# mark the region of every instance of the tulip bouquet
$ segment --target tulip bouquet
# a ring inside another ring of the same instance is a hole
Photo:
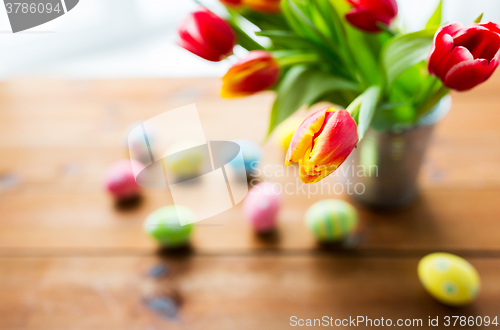
[[[222,97],[240,97],[266,90],[276,91],[276,97],[270,116],[269,132],[300,108],[324,101],[338,106],[341,110],[330,107],[312,114],[302,123],[294,135],[286,157],[286,162],[296,162],[301,165],[300,175],[303,182],[314,183],[329,175],[341,165],[370,127],[377,130],[388,130],[410,128],[435,108],[436,104],[451,90],[466,91],[488,79],[499,64],[500,56],[500,27],[494,23],[481,23],[481,16],[467,28],[459,23],[441,24],[441,2],[422,30],[409,32],[405,30],[401,20],[397,20],[398,8],[396,0],[220,0],[224,6],[219,17],[204,6],[185,20],[179,28],[180,46],[209,61],[222,61],[233,54],[233,47],[237,44],[249,51],[246,56],[236,61],[223,78]]]

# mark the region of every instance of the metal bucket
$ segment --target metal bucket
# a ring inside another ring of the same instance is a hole
[[[344,176],[345,180],[356,187],[356,193],[351,195],[355,202],[364,206],[377,209],[398,209],[407,207],[414,201],[418,193],[417,178],[430,140],[436,123],[446,115],[451,107],[451,97],[446,95],[431,112],[411,128],[400,130],[377,131],[370,128],[362,141],[351,154],[339,170]],[[346,166],[351,168],[346,170]]]

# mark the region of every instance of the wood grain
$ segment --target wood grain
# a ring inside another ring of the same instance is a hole
[[[421,319],[426,323],[429,316],[442,318],[447,315],[484,316],[498,314],[499,283],[497,279],[500,266],[496,260],[480,259],[471,260],[481,275],[483,288],[474,305],[460,309],[443,306],[432,299],[421,286],[416,275],[417,258],[346,258],[331,256],[230,256],[208,257],[185,256],[158,260],[154,257],[83,257],[61,258],[0,258],[0,288],[2,295],[0,302],[0,329],[155,329],[159,328],[200,330],[217,329],[290,329],[290,317],[295,315],[299,318],[321,318],[325,316],[343,319],[360,315],[370,318]],[[176,318],[163,317],[149,308],[144,299],[152,296],[173,297],[182,304]],[[168,264],[170,271],[163,279],[147,278],[148,270],[160,262]]]
[[[89,81],[25,80],[0,83],[0,329],[287,329],[292,314],[303,318],[364,316],[391,318],[423,318],[448,315],[484,316],[498,314],[500,257],[500,127],[499,96],[500,74],[469,93],[454,93],[452,112],[438,125],[420,177],[421,195],[413,207],[400,213],[375,213],[360,208],[361,229],[349,247],[319,247],[303,224],[304,211],[314,202],[327,197],[349,198],[345,195],[308,193],[306,189],[285,195],[277,232],[267,237],[255,236],[242,216],[241,205],[198,224],[193,237],[191,250],[184,254],[156,255],[157,247],[142,231],[142,222],[151,211],[172,202],[169,191],[144,189],[142,201],[132,208],[118,208],[103,190],[101,178],[108,165],[127,156],[123,144],[124,133],[129,125],[186,104],[196,102],[207,140],[249,139],[262,143],[273,94],[267,93],[243,99],[221,100],[218,95],[219,79],[168,79]],[[451,309],[437,303],[425,293],[416,276],[416,266],[420,257],[434,251],[450,251],[466,257],[479,270],[484,288],[474,305],[461,309]],[[263,147],[263,165],[269,169],[260,179],[301,187],[293,168],[286,176],[278,173],[285,154],[271,139]],[[162,318],[145,305],[144,296],[152,293],[174,296],[181,302],[178,319]],[[157,263],[167,263],[172,272],[165,279],[155,280],[145,275]]]
[[[36,188],[3,196],[0,203],[4,217],[0,225],[0,248],[18,251],[22,248],[51,250],[63,248],[84,249],[99,249],[148,251],[156,245],[143,233],[142,226],[144,220],[149,213],[171,201],[169,194],[146,194],[138,208],[130,210],[117,209],[110,198],[103,193],[82,189],[76,193],[70,186],[62,187],[57,191],[47,192],[44,184],[39,184]],[[456,251],[470,250],[500,252],[499,231],[500,191],[449,191],[426,191],[414,207],[402,213],[373,213],[360,209],[361,227],[358,248],[363,250],[386,249],[433,251],[437,250]],[[306,208],[314,202],[326,197],[322,195],[315,195],[308,199],[307,194],[287,195],[279,219],[279,230],[273,238],[254,236],[249,225],[242,216],[241,205],[214,217],[198,223],[193,238],[193,245],[198,250],[218,253],[254,249],[317,249],[316,243],[305,227],[303,218]]]
[[[31,248],[90,248],[149,249],[154,246],[141,232],[141,223],[148,213],[172,201],[168,191],[147,190],[142,204],[136,209],[125,212],[116,209],[102,188],[101,177],[109,164],[126,156],[123,140],[126,127],[134,122],[147,119],[159,113],[190,102],[197,102],[207,139],[247,138],[259,142],[265,134],[271,94],[265,94],[243,99],[224,101],[217,96],[218,81],[213,79],[98,81],[94,82],[25,81],[0,84],[0,176],[15,181],[14,185],[1,188],[0,213],[3,217],[0,227],[0,247],[14,249]],[[363,249],[385,248],[435,250],[500,250],[500,241],[497,234],[500,230],[498,198],[500,175],[497,166],[500,162],[500,115],[495,87],[500,84],[500,75],[495,75],[491,81],[469,93],[454,94],[453,110],[438,127],[421,175],[422,195],[420,201],[410,210],[397,214],[376,214],[361,210],[365,230],[360,245]],[[319,199],[336,195],[327,193],[308,196],[311,191],[301,190],[294,167],[284,176],[280,174],[284,154],[271,139],[264,147],[263,174],[260,179],[286,184],[291,182],[296,188],[292,195],[285,196],[285,206],[281,214],[279,239],[271,242],[259,240],[250,233],[238,207],[206,221],[207,226],[198,228],[193,242],[197,249],[220,250],[266,248],[305,249],[315,248],[315,242],[303,226],[303,215],[307,207]]]

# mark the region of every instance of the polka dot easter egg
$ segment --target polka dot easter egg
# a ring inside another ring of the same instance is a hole
[[[139,194],[140,188],[137,184],[134,176],[133,167],[139,172],[144,168],[143,164],[134,160],[121,160],[111,165],[108,169],[104,177],[105,186],[108,192],[117,200],[123,200],[135,197]]]
[[[418,276],[426,291],[437,300],[444,304],[454,306],[461,306],[471,303],[478,294],[480,287],[480,278],[475,268],[463,258],[447,253],[433,253],[426,256],[419,262],[418,269]]]
[[[268,182],[262,182],[253,187],[248,194],[243,203],[243,213],[252,225],[255,231],[259,233],[269,232],[275,228],[277,220],[277,215],[282,203],[282,197],[278,187],[273,187],[273,184]]]
[[[356,209],[352,205],[347,202],[340,200],[327,199],[318,202],[314,204],[307,210],[305,215],[306,225],[319,242],[334,242],[339,241],[347,237],[356,230],[358,223],[358,217]]]
[[[182,226],[179,221],[179,217],[187,220],[191,219],[195,220],[195,214],[189,209],[185,207],[172,205],[170,206],[163,207],[151,213],[146,219],[143,227],[145,231],[161,245],[168,248],[175,248],[185,246],[189,241],[193,229],[193,225],[189,224]]]

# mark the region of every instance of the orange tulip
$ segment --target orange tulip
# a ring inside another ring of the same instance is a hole
[[[243,0],[244,4],[245,4],[251,9],[255,11],[269,13],[279,13],[281,10],[280,5],[280,1],[282,0]]]
[[[223,83],[221,95],[227,98],[245,96],[268,89],[274,86],[278,79],[280,70],[278,63],[268,51],[251,51],[246,58],[239,61],[229,69],[222,79]]]
[[[299,127],[293,137],[286,155],[286,166],[293,162],[297,162],[300,166],[300,177],[302,182],[310,184],[318,182],[332,173],[342,164],[352,151],[356,145],[358,141],[357,127],[356,123],[349,113],[345,109],[337,110],[333,107],[329,107],[311,114]]]
[[[220,2],[229,7],[238,7],[242,5],[243,4],[243,0],[220,0]]]

